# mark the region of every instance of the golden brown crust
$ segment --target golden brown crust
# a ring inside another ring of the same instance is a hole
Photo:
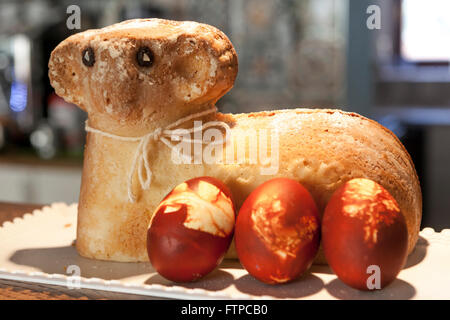
[[[53,50],[49,63],[49,78],[57,94],[67,101],[78,105],[89,114],[91,124],[99,129],[125,136],[140,136],[153,130],[156,123],[168,123],[180,117],[182,113],[187,114],[206,105],[212,105],[232,87],[237,73],[237,55],[229,39],[219,30],[211,26],[194,22],[182,22],[157,19],[137,19],[123,22],[102,29],[85,31],[71,36],[62,42]],[[144,46],[149,48],[154,54],[154,61],[152,67],[141,67],[137,62],[137,51]],[[82,61],[83,49],[92,47],[96,60],[92,67],[85,66]]]
[[[124,261],[146,261],[145,232],[151,214],[161,200],[174,186],[190,178],[206,175],[220,179],[230,187],[238,209],[249,193],[261,183],[276,176],[290,177],[302,183],[312,193],[321,213],[333,192],[346,181],[358,177],[369,178],[383,185],[397,200],[406,220],[409,232],[409,253],[413,248],[417,240],[421,216],[421,195],[419,183],[408,155],[401,144],[392,134],[377,123],[357,115],[335,110],[319,110],[296,109],[292,110],[237,115],[217,114],[217,119],[229,122],[236,145],[244,145],[242,130],[250,129],[279,128],[279,171],[273,175],[260,175],[260,166],[251,164],[195,165],[177,165],[171,162],[171,151],[161,143],[153,143],[151,151],[152,168],[154,177],[150,191],[141,191],[135,185],[140,200],[135,204],[129,204],[126,194],[126,177],[131,164],[131,155],[135,150],[137,143],[120,142],[90,133],[86,151],[82,193],[80,199],[80,210],[78,248],[82,254],[91,257]],[[99,241],[95,253],[82,247],[92,246]],[[320,252],[316,262],[326,262]],[[237,257],[232,249],[228,257]],[[100,227],[94,221],[103,221]],[[102,233],[104,227],[109,232]]]
[[[397,201],[406,220],[409,232],[409,254],[413,249],[418,237],[422,211],[422,199],[419,181],[412,160],[402,144],[393,133],[376,122],[356,114],[338,110],[308,109],[293,109],[233,115],[219,115],[220,120],[231,122],[234,130],[249,128],[279,128],[279,141],[280,167],[277,176],[290,177],[302,183],[312,194],[321,214],[333,192],[346,181],[355,178],[367,178],[376,181],[389,191]],[[222,167],[215,167],[210,174],[221,177],[225,183],[230,184],[238,206],[242,203],[251,190],[271,177],[259,175],[257,169],[250,166],[228,165],[224,173]],[[326,262],[321,251],[315,262]],[[246,143],[241,140],[240,144]]]
[[[77,248],[81,255],[92,258],[120,261],[147,261],[145,233],[151,215],[161,200],[173,187],[188,179],[205,175],[218,178],[228,185],[239,208],[246,197],[261,183],[274,177],[289,177],[302,183],[312,194],[322,212],[333,192],[346,181],[353,178],[369,178],[379,183],[391,193],[398,202],[407,222],[409,238],[409,253],[414,248],[420,226],[422,201],[419,183],[411,158],[395,135],[377,123],[359,115],[338,110],[294,109],[236,115],[216,113],[202,120],[222,120],[231,126],[232,140],[226,144],[226,150],[238,145],[249,151],[248,134],[254,136],[264,129],[277,130],[279,139],[277,171],[270,174],[261,174],[261,163],[254,164],[248,161],[217,164],[175,164],[171,159],[171,150],[158,140],[150,142],[150,159],[153,176],[150,190],[142,191],[134,179],[133,191],[139,201],[129,204],[127,194],[127,178],[138,143],[121,141],[88,132],[79,205]],[[211,108],[217,100],[232,87],[237,71],[237,57],[232,45],[223,33],[213,27],[200,24],[150,19],[129,21],[103,29],[77,34],[62,42],[53,52],[49,64],[49,75],[56,92],[67,100],[75,103],[88,112],[91,127],[114,134],[125,136],[141,136],[191,113]],[[155,65],[148,70],[140,70],[136,64],[136,49],[143,44],[153,49],[155,56]],[[90,69],[81,63],[81,51],[90,45],[96,52],[96,63]],[[315,262],[325,262],[321,252]],[[236,257],[232,249],[229,256]],[[269,145],[269,151],[275,149]]]

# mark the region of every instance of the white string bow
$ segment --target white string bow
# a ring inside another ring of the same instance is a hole
[[[158,128],[151,132],[141,137],[125,137],[112,134],[90,127],[87,120],[84,128],[88,132],[96,133],[106,137],[122,141],[135,142],[139,142],[128,177],[127,186],[128,198],[130,202],[134,203],[137,197],[132,193],[133,177],[137,165],[139,182],[142,189],[145,190],[149,189],[152,178],[152,173],[149,161],[149,154],[148,145],[151,140],[162,142],[174,152],[175,146],[169,141],[182,141],[190,143],[199,143],[204,144],[204,140],[186,138],[182,135],[187,132],[192,133],[203,130],[210,127],[222,127],[226,130],[225,139],[215,140],[209,144],[224,144],[229,138],[230,127],[225,122],[219,121],[211,121],[194,128],[179,130],[181,129],[173,129],[188,121],[213,113],[217,112],[217,108],[213,108],[184,117],[170,124],[164,128]],[[193,158],[186,159],[184,155],[179,155],[189,162]],[[144,168],[146,175],[144,178]]]

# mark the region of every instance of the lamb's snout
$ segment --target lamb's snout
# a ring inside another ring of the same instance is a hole
[[[157,108],[194,103],[201,104],[209,101],[214,102],[232,87],[237,71],[237,60],[233,47],[218,50],[204,40],[193,39],[186,36],[179,36],[174,43],[157,40],[141,40],[125,38],[117,39],[102,39],[98,37],[77,43],[65,41],[55,49],[49,63],[49,76],[57,94],[74,103],[89,112],[90,108],[107,113],[123,113],[126,109],[150,107]]]
[[[126,135],[142,135],[158,125],[158,121],[162,120],[167,122],[204,109],[213,104],[233,86],[238,70],[237,55],[230,41],[222,32],[211,26],[192,22],[179,22],[155,19],[129,20],[128,21],[97,30],[90,30],[73,35],[59,44],[52,53],[49,63],[49,78],[56,93],[67,101],[76,104],[88,113],[90,121],[100,129]],[[134,126],[133,130],[123,131],[125,121],[129,127]]]

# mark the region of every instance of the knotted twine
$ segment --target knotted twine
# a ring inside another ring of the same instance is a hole
[[[135,203],[136,197],[132,191],[133,179],[134,173],[137,167],[139,181],[140,185],[143,190],[148,190],[150,186],[152,178],[152,172],[148,156],[149,152],[148,147],[150,141],[161,141],[174,152],[174,150],[185,159],[189,161],[193,158],[186,159],[184,155],[179,154],[179,150],[175,150],[175,146],[169,141],[181,141],[191,143],[197,143],[206,144],[202,139],[193,139],[184,137],[185,133],[192,133],[203,130],[210,127],[222,127],[226,130],[225,139],[214,140],[211,144],[224,144],[229,138],[229,133],[230,127],[225,122],[219,121],[214,121],[208,122],[199,126],[188,129],[172,129],[178,127],[182,124],[194,119],[202,117],[209,114],[217,112],[217,108],[214,108],[183,117],[163,128],[160,127],[149,133],[140,137],[128,137],[120,136],[90,127],[87,119],[84,129],[88,132],[95,133],[107,137],[121,141],[134,142],[139,142],[138,146],[134,155],[132,165],[128,174],[127,187],[128,198],[130,202]],[[144,169],[146,175],[144,176]]]

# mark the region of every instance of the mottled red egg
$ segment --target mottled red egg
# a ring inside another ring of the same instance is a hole
[[[237,218],[235,230],[235,241],[237,253],[241,263],[252,276],[263,282],[271,284],[287,282],[297,278],[310,267],[318,250],[320,238],[320,223],[317,208],[311,195],[301,184],[294,180],[285,178],[275,178],[260,185],[250,194],[241,207]]]
[[[206,275],[220,264],[232,240],[235,221],[235,210],[229,189],[220,181],[211,177],[199,177],[187,181],[177,186],[167,195],[154,212],[147,232],[147,248],[150,261],[157,272],[167,279],[178,282],[187,282],[196,280]]]
[[[340,280],[352,287],[362,290],[370,290],[383,288],[394,280],[404,265],[407,255],[408,236],[406,222],[395,199],[380,185],[372,180],[364,179],[354,179],[347,182],[333,194],[324,212],[322,223],[322,240],[324,253],[329,264]]]

